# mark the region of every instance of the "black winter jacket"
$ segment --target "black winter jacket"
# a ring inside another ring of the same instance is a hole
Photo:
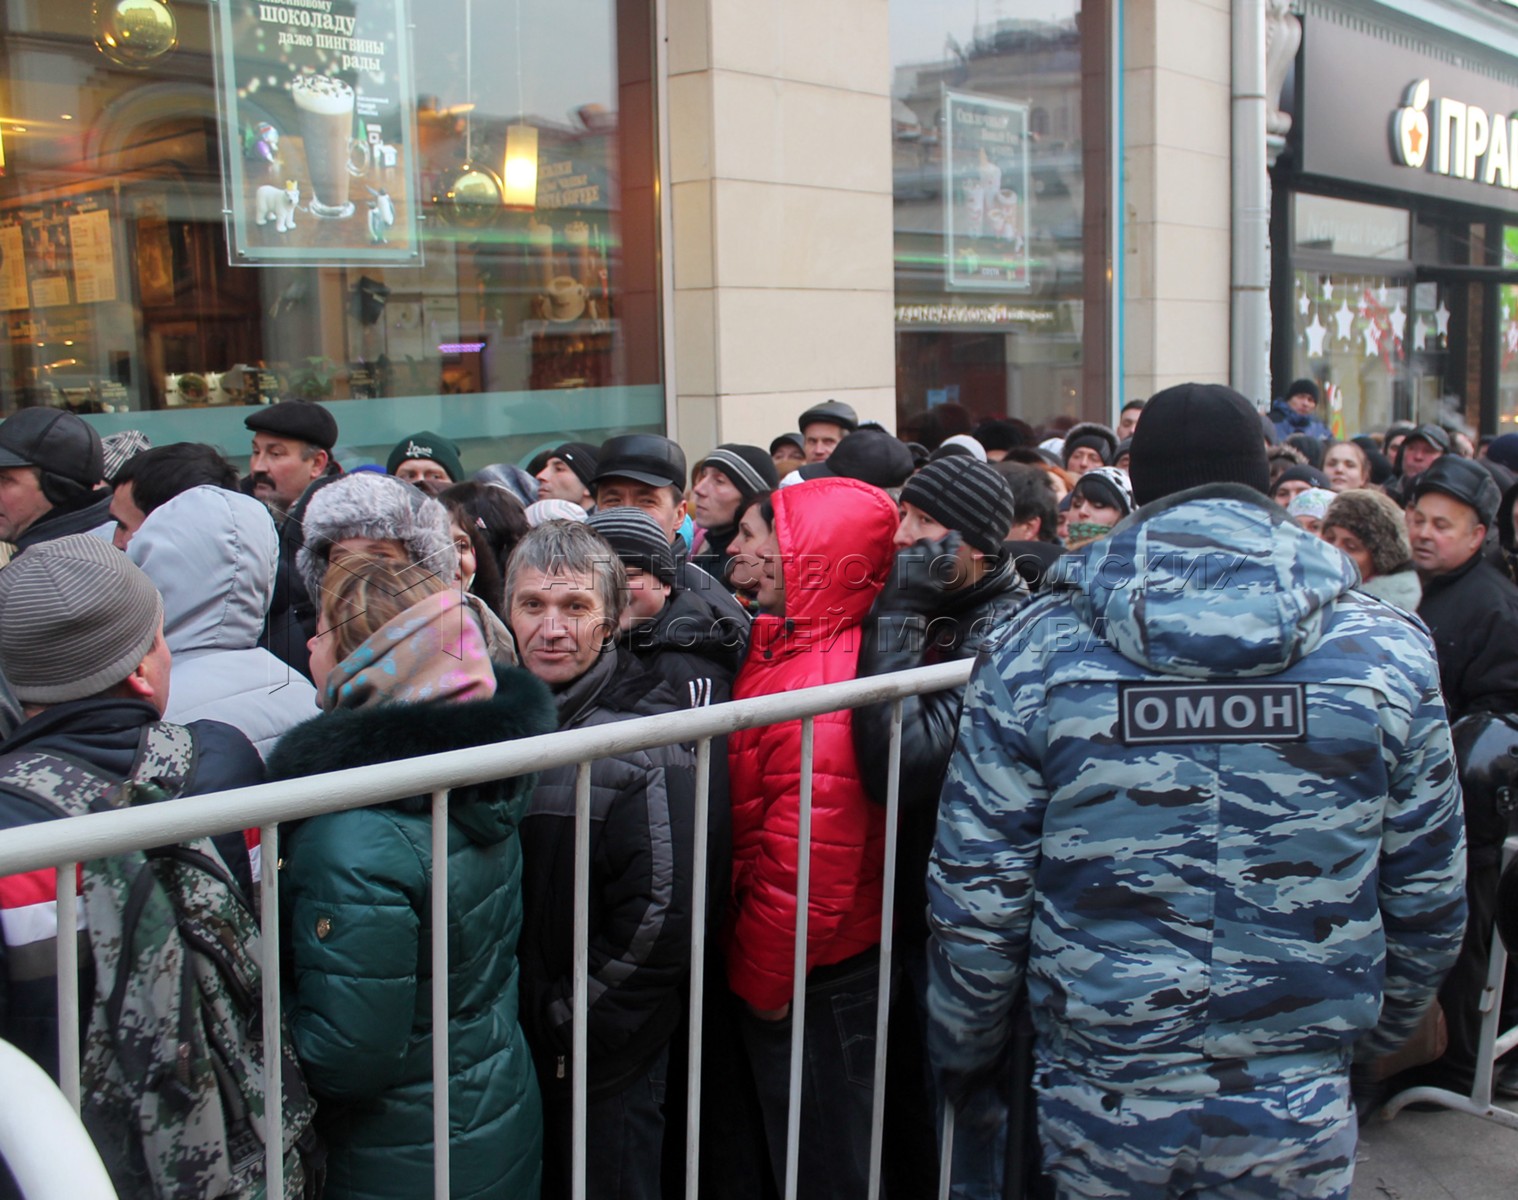
[[[45,513],[16,538],[17,555],[32,546],[75,534],[88,533],[113,520],[108,510],[112,498],[110,490],[100,490],[90,494],[88,501],[69,508],[55,507]]]
[[[591,1102],[615,1095],[644,1073],[667,1044],[680,1019],[689,964],[694,812],[693,754],[683,746],[672,746],[596,759],[591,768],[588,1090]],[[534,1055],[545,1102],[568,1099],[572,1073],[575,764],[543,771],[522,826],[524,866],[524,925],[518,949],[522,971],[522,1022]],[[586,673],[557,694],[560,729],[580,728],[675,711],[683,707],[670,689],[645,672],[625,650],[604,653]]]
[[[1029,592],[1010,555],[1004,555],[984,578],[962,591],[946,593],[944,608],[931,618],[893,606],[893,591],[888,587],[864,623],[858,675],[862,678],[944,662],[974,658],[987,643],[992,633],[1029,599]],[[925,876],[937,821],[937,801],[954,744],[964,688],[906,697],[902,702],[900,813],[896,879],[896,910],[902,937],[925,939]],[[886,799],[892,703],[887,702],[860,707],[854,714],[853,737],[862,780],[870,798],[883,805]]]
[[[1451,722],[1470,712],[1518,713],[1518,588],[1478,552],[1461,568],[1425,580],[1418,612],[1433,635],[1438,658],[1442,690]]]
[[[334,462],[327,473],[312,481],[279,526],[278,558],[274,592],[259,645],[308,678],[310,673],[308,640],[315,635],[318,616],[317,606],[308,593],[296,560],[304,543],[303,516],[312,498],[320,489],[342,477],[341,469]],[[245,479],[244,490],[252,492]]]
[[[21,725],[0,747],[0,757],[22,751],[66,754],[122,781],[131,774],[147,726],[161,719],[155,707],[143,700],[93,698],[54,705]],[[57,1079],[57,1021],[52,935],[46,939],[46,954],[39,958],[40,941],[17,946],[0,937],[0,1035],[28,1053]],[[263,762],[245,736],[232,727],[217,721],[197,721],[188,725],[197,750],[189,778],[177,796],[205,794],[264,782]],[[0,788],[0,829],[13,828],[53,819],[53,814],[28,797]],[[247,850],[240,832],[215,838],[218,849],[247,894],[251,895],[251,878]],[[17,885],[29,876],[12,876],[0,881],[0,907],[14,910],[14,901],[31,898],[18,893]],[[93,963],[86,947],[80,954],[81,997],[93,994]],[[86,999],[80,1009],[86,1022],[92,1008]]]

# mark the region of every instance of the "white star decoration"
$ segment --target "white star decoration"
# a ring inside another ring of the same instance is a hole
[[[1399,340],[1403,339],[1407,318],[1400,302],[1389,315],[1389,320],[1394,336]]]
[[[1306,327],[1305,331],[1308,341],[1309,354],[1313,357],[1319,357],[1323,356],[1324,338],[1328,331],[1327,327],[1322,324],[1317,314],[1314,314],[1312,323]]]
[[[1333,293],[1333,285],[1331,279],[1325,279],[1323,282],[1323,300],[1331,300]]]
[[[1379,346],[1380,340],[1377,325],[1373,322],[1369,322],[1361,332],[1364,343],[1364,354],[1368,357],[1375,357],[1379,352]]]
[[[1333,320],[1337,327],[1337,337],[1347,340],[1350,336],[1354,314],[1347,304],[1347,300],[1341,300],[1341,306],[1333,315]]]
[[[1435,316],[1439,337],[1447,337],[1449,321],[1451,315],[1442,298],[1439,307],[1435,312]]]
[[[1300,315],[1307,315],[1310,308],[1310,301],[1308,296],[1304,290],[1300,295],[1298,301],[1298,307]]]

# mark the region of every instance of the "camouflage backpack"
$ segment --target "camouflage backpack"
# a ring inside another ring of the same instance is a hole
[[[89,861],[82,865],[83,902],[96,981],[89,1031],[80,1055],[83,1119],[121,1196],[174,1200],[261,1200],[265,1197],[262,1015],[259,929],[252,906],[209,837],[189,842]],[[67,755],[24,751],[0,760],[0,787],[25,794],[62,818],[170,799],[185,785],[196,752],[190,731],[160,722],[147,726],[131,777],[122,783]],[[311,1124],[314,1107],[286,1036],[283,1044],[283,1133],[286,1200],[308,1200],[319,1191],[319,1143]]]

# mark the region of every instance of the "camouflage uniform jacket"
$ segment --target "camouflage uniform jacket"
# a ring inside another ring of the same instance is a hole
[[[1147,506],[1061,566],[1055,593],[1023,608],[979,662],[968,691],[930,869],[930,1055],[952,1095],[994,1064],[1008,1037],[1008,1014],[1025,972],[1042,1055],[1119,1089],[1190,1076],[1224,1087],[1231,1071],[1265,1056],[1376,1054],[1405,1041],[1459,950],[1464,920],[1464,842],[1460,795],[1432,646],[1424,627],[1399,610],[1352,590],[1357,572],[1338,551],[1294,526],[1279,507],[1236,485],[1208,485]]]

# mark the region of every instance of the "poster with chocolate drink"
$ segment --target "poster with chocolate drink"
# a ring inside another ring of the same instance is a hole
[[[217,64],[230,258],[234,265],[421,265],[413,76],[406,0],[224,0],[219,5]]]
[[[1020,292],[1030,288],[1029,251],[1029,107],[1025,104],[944,89],[944,201],[945,271],[948,288]]]

